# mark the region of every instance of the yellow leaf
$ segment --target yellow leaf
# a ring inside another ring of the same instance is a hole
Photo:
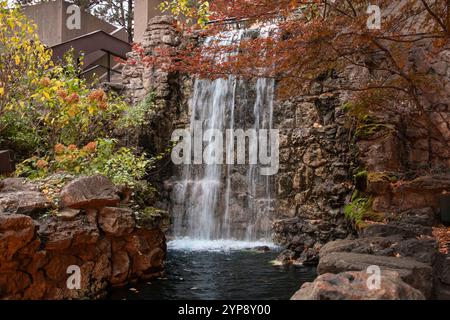
[[[18,65],[19,65],[21,60],[19,56],[17,54],[15,57],[15,64]]]
[[[95,109],[94,106],[90,105],[89,107],[88,105],[88,113],[91,115],[95,113]]]
[[[3,96],[4,94],[4,88],[2,87],[0,87],[0,96]]]

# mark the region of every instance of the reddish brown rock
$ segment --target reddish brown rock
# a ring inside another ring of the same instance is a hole
[[[97,227],[94,225],[88,224],[84,222],[83,217],[80,217],[76,220],[63,222],[52,217],[41,224],[39,231],[39,235],[45,240],[45,250],[63,250],[68,248],[71,246],[78,246],[96,243],[99,238],[99,233]]]
[[[88,191],[95,187],[91,186],[85,188],[82,198],[90,194],[95,201],[89,203],[94,206],[81,209],[65,208],[62,215],[53,215],[39,222],[26,215],[6,213],[0,213],[0,299],[69,299],[98,298],[104,296],[109,285],[121,285],[131,280],[146,279],[158,276],[163,272],[166,248],[164,234],[158,229],[149,229],[136,228],[132,210],[112,207],[102,208],[95,207],[104,199],[108,198],[105,190],[96,193]],[[79,266],[81,274],[80,289],[71,289],[67,288],[68,266]],[[15,180],[7,183],[8,192],[22,192],[20,188],[31,188],[21,180]],[[99,232],[100,226],[105,233]],[[0,196],[2,186],[0,182]],[[89,179],[85,181],[97,181]]]
[[[35,235],[36,226],[33,220],[28,216],[16,214],[0,214],[0,260],[11,260],[17,252],[31,242]]]
[[[118,236],[126,235],[131,233],[135,227],[135,221],[133,213],[131,209],[127,208],[106,207],[106,208],[101,209],[99,213],[98,222],[100,229],[109,235]]]
[[[12,299],[20,299],[22,294],[27,287],[29,287],[32,281],[29,275],[24,272],[20,271],[12,271],[10,272],[0,272],[0,293],[7,292]]]
[[[100,175],[90,176],[77,178],[66,185],[61,192],[61,200],[60,204],[62,207],[79,208],[100,208],[106,206],[115,206],[120,202],[119,191],[110,180],[105,177]]]
[[[130,267],[130,260],[126,251],[124,249],[123,251],[113,252],[112,257],[112,268],[111,285],[123,285],[127,280]]]

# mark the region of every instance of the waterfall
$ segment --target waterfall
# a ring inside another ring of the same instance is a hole
[[[207,148],[203,155],[204,163],[200,165],[197,159],[191,164],[184,166],[182,174],[173,191],[174,202],[178,204],[177,210],[173,210],[174,220],[174,236],[179,237],[187,237],[200,240],[243,240],[247,241],[270,240],[271,228],[270,216],[272,204],[272,177],[259,175],[259,164],[239,164],[215,163],[216,155],[212,150]],[[271,129],[274,92],[274,80],[262,78],[251,81],[237,79],[234,75],[229,77],[213,80],[196,79],[191,100],[191,131],[200,130],[216,129],[224,133],[228,129]],[[267,36],[268,28],[257,30],[238,30],[228,31],[206,39],[205,46],[214,41],[225,44],[234,43],[257,31],[260,36]],[[233,153],[235,141],[227,138],[223,149],[227,155]],[[202,145],[211,143],[216,137],[210,136]],[[202,143],[202,141],[194,141],[193,143]]]

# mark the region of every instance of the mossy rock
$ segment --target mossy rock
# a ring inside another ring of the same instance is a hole
[[[160,228],[165,231],[170,225],[170,219],[169,215],[167,211],[152,207],[147,207],[140,211],[136,216],[136,221],[138,226],[148,228]]]
[[[368,175],[368,191],[372,193],[379,194],[384,194],[388,192],[389,192],[392,183],[394,183],[397,181],[397,177],[393,175],[387,173],[381,172],[369,172]]]
[[[398,179],[396,176],[385,172],[369,172],[368,175],[368,181],[369,183],[374,182],[386,182],[395,183]]]
[[[354,175],[354,182],[355,186],[358,191],[365,192],[367,188],[368,184],[368,172],[365,170],[359,172]]]

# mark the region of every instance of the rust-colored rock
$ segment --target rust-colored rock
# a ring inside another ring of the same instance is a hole
[[[131,233],[135,227],[135,221],[133,213],[131,209],[127,208],[106,207],[101,209],[99,213],[98,222],[100,229],[109,235],[118,236],[126,235]]]
[[[57,214],[38,221],[29,216],[15,213],[0,213],[0,299],[69,299],[98,298],[104,296],[109,285],[122,285],[129,281],[160,276],[163,271],[166,248],[164,234],[158,229],[148,229],[136,228],[132,211],[126,208],[117,208],[113,207],[99,208],[103,204],[112,205],[117,204],[118,198],[115,187],[109,182],[104,184],[104,177],[97,177],[93,179],[84,178],[66,188],[66,204],[71,199],[73,205],[83,207],[77,209],[68,206]],[[22,180],[16,180],[0,183],[0,198],[3,193],[2,188],[8,192],[25,192],[20,188],[34,189]],[[80,289],[67,288],[67,280],[71,275],[68,271],[68,266],[78,266],[80,271]],[[83,185],[83,192],[74,187]],[[75,190],[71,196],[67,194],[70,190]]]
[[[85,223],[82,217],[81,217],[73,221],[65,221],[63,222],[55,218],[51,218],[43,223],[40,227],[39,234],[41,238],[45,239],[45,250],[63,250],[68,248],[71,246],[78,246],[86,244],[95,244],[99,238],[99,233],[96,226]]]
[[[112,255],[112,271],[111,284],[114,285],[123,285],[126,281],[128,277],[130,266],[130,260],[126,251],[122,251],[114,252]]]
[[[67,207],[79,209],[86,208],[100,208],[106,206],[115,206],[120,202],[119,191],[110,180],[105,177],[100,175],[90,176],[77,178],[66,185],[61,192],[61,200],[60,205],[63,207]]]
[[[35,235],[36,226],[33,220],[29,216],[14,214],[4,214],[0,213],[0,261],[3,260],[8,261],[12,259],[17,252],[31,242]]]

